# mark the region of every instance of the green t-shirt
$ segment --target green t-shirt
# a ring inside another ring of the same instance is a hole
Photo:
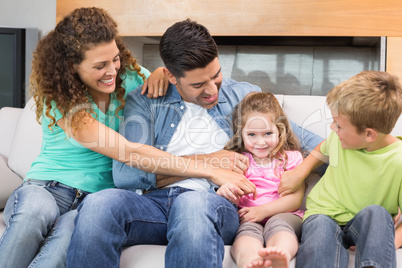
[[[112,159],[89,149],[76,142],[73,138],[67,137],[65,132],[56,124],[52,126],[52,131],[48,127],[50,119],[44,115],[42,117],[42,142],[40,155],[35,159],[25,180],[29,179],[46,180],[55,180],[71,187],[90,192],[95,192],[103,189],[115,187],[113,182],[112,173]],[[90,103],[96,114],[96,119],[107,126],[118,132],[120,123],[123,116],[123,110],[120,110],[118,114],[120,118],[116,117],[115,110],[120,106],[120,102],[112,95],[110,105],[105,115],[94,103]],[[126,95],[143,83],[143,79],[134,71],[127,70],[123,85],[126,90]],[[60,111],[56,107],[51,111],[55,117],[56,121],[62,118]],[[150,74],[149,71],[141,66],[141,71],[147,78]]]
[[[308,217],[315,214],[324,214],[329,216],[335,220],[339,225],[344,225],[348,222],[360,211],[367,206],[375,204],[384,207],[394,217],[398,212],[398,206],[402,206],[402,141],[398,141],[378,150],[370,152],[363,149],[355,150],[347,149],[343,149],[337,135],[333,132],[325,142],[320,147],[323,154],[329,156],[329,165],[325,174],[315,186],[307,197],[306,204],[307,210],[304,216],[304,220]]]

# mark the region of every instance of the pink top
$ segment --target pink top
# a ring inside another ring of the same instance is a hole
[[[240,200],[239,204],[239,208],[246,207],[250,207],[259,206],[273,201],[279,198],[278,189],[280,181],[280,177],[284,171],[283,168],[283,164],[277,165],[279,161],[278,159],[274,159],[268,165],[262,166],[256,163],[254,159],[250,153],[242,153],[249,157],[249,167],[245,175],[248,179],[256,185],[257,193],[257,198],[253,200],[253,194],[244,195]],[[286,170],[290,170],[293,169],[303,161],[301,153],[297,151],[285,151],[288,157],[288,162],[286,166]],[[291,213],[303,217],[304,211],[302,210],[298,210]],[[266,218],[264,222],[267,220]]]

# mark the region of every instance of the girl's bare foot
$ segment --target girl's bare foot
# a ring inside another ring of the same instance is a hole
[[[255,260],[254,260],[250,263],[246,265],[246,268],[261,268],[270,267],[271,265],[272,264],[266,265],[266,260],[262,259],[263,258],[259,258]]]
[[[280,248],[274,247],[266,247],[268,248],[264,248],[259,251],[259,255],[264,261],[263,266],[257,266],[260,267],[269,267],[270,264],[274,268],[287,268],[289,267],[290,257],[290,253],[285,250]]]

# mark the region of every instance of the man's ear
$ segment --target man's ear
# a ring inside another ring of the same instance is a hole
[[[177,83],[176,77],[166,68],[164,66],[163,71],[165,75],[168,79],[170,83],[176,85]]]
[[[375,129],[369,128],[367,128],[363,131],[365,132],[365,136],[366,142],[373,142],[377,139],[378,135],[378,133]]]

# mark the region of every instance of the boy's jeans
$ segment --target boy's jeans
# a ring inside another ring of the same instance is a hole
[[[64,267],[68,245],[74,226],[74,219],[76,215],[75,208],[88,193],[80,191],[55,181],[27,180],[18,188],[14,192],[8,200],[4,212],[4,220],[6,224],[6,228],[0,240],[0,267],[11,267],[15,268],[22,267]]]
[[[88,196],[78,209],[79,213],[75,221],[76,225],[68,251],[67,262],[67,267],[99,267],[118,268],[123,247],[141,244],[168,245],[165,257],[165,268],[192,267],[222,267],[224,252],[224,244],[230,244],[233,240],[239,225],[237,210],[230,202],[215,193],[193,191],[179,187],[170,188],[152,191],[144,195],[139,195],[129,190],[115,189],[107,189]]]
[[[376,205],[371,205],[362,210],[350,221],[343,228],[336,223],[333,219],[328,216],[320,214],[312,215],[305,220],[302,225],[302,235],[300,248],[297,254],[296,267],[307,267],[311,268],[332,267],[348,267],[348,253],[347,248],[356,245],[356,250],[355,267],[364,267],[368,266],[379,267],[396,267],[396,253],[394,241],[394,225],[393,220],[389,213],[383,207]]]

